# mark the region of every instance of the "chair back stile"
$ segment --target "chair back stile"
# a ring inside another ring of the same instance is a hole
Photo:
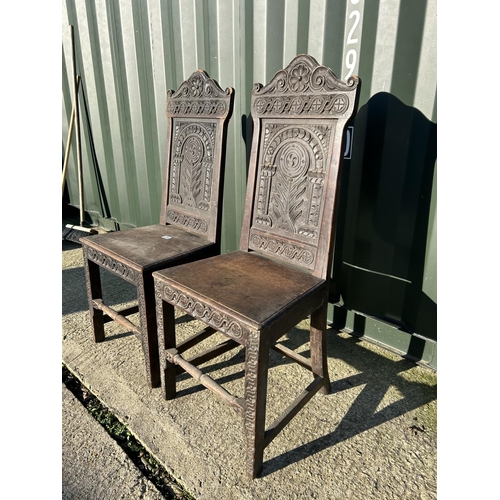
[[[326,279],[331,265],[334,227],[335,201],[344,127],[355,109],[358,78],[353,76],[346,84],[338,79],[329,68],[320,65],[309,55],[300,55],[286,68],[278,72],[267,85],[255,84],[251,98],[251,110],[254,126],[253,141],[250,160],[249,185],[254,187],[247,194],[240,245],[240,250],[257,252],[280,259],[310,271],[313,275]]]

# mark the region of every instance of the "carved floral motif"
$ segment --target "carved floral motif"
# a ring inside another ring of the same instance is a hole
[[[270,82],[264,86],[259,83],[254,84],[253,94],[255,98],[252,105],[252,112],[253,116],[266,115],[278,116],[297,115],[317,116],[324,115],[330,116],[341,115],[348,110],[350,103],[349,93],[355,90],[358,84],[358,77],[351,77],[346,84],[338,79],[330,69],[318,64],[315,59],[307,55],[302,55],[294,59],[287,68],[278,71]]]
[[[226,98],[230,96],[231,90],[227,87],[224,91],[216,81],[209,77],[206,72],[199,70],[191,75],[188,80],[184,81],[175,93],[171,90],[167,90],[167,95],[170,100],[173,99],[190,97],[201,98]]]
[[[295,93],[311,93],[322,94],[329,93],[333,91],[351,91],[355,90],[358,84],[358,77],[351,77],[346,84],[336,77],[334,73],[329,68],[322,66],[312,57],[308,55],[302,55],[295,58],[285,69],[278,71],[268,84],[264,86],[259,83],[255,83],[252,94],[257,95]]]
[[[171,90],[167,90],[167,113],[172,116],[177,116],[182,115],[186,116],[205,115],[222,116],[229,111],[229,99],[231,95],[231,88],[222,89],[215,80],[211,79],[204,71],[200,70],[191,75],[189,79],[183,82],[179,88],[175,93]]]
[[[304,63],[300,63],[290,71],[290,76],[289,81],[290,89],[295,92],[301,92],[308,86],[310,78],[310,70]]]

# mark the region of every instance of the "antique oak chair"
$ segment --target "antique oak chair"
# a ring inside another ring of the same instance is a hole
[[[182,83],[176,92],[169,90],[167,94],[167,143],[162,198],[159,224],[87,237],[80,239],[83,249],[87,292],[95,342],[105,340],[104,323],[113,320],[129,329],[141,339],[146,365],[147,380],[150,387],[160,387],[158,343],[154,288],[152,271],[214,255],[220,252],[220,189],[224,163],[227,125],[232,109],[234,90],[229,87],[224,90],[202,70],[198,70]],[[137,305],[120,311],[113,309],[104,303],[100,275],[100,266],[136,286],[137,290]],[[139,312],[140,327],[130,321],[127,316]]]
[[[285,69],[278,72],[266,86],[256,83],[250,99],[254,128],[244,216],[239,250],[153,273],[156,295],[162,388],[166,399],[174,399],[176,392],[176,375],[184,371],[228,402],[243,419],[247,448],[246,468],[249,478],[255,478],[261,469],[264,449],[311,398],[317,391],[330,392],[326,352],[326,334],[329,274],[331,269],[334,228],[334,211],[344,128],[355,109],[358,78],[353,76],[346,85],[327,68],[308,55],[298,55]],[[269,349],[273,349],[312,371],[314,380],[277,420],[266,431],[265,422]],[[233,395],[195,366],[239,345],[245,346],[245,378],[243,399]],[[174,306],[229,337],[218,348],[189,360],[181,356],[186,350],[207,337],[208,329],[181,343],[176,343]],[[310,314],[310,360],[276,341]]]

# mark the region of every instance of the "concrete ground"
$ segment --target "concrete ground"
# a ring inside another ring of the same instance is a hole
[[[121,447],[112,439],[102,427],[63,384],[62,389],[62,407],[63,443],[62,454],[63,458],[62,471],[62,480],[63,500],[116,499],[124,499],[160,500],[164,498],[125,454]]]
[[[437,437],[436,424],[437,390],[436,374],[369,343],[332,331],[329,335],[328,359],[332,390],[328,396],[316,395],[265,450],[263,471],[258,479],[251,481],[245,476],[243,427],[240,419],[229,406],[189,377],[180,377],[177,399],[166,402],[160,390],[147,388],[144,362],[140,343],[133,334],[113,322],[106,325],[106,342],[93,343],[86,296],[81,246],[62,240],[62,357],[65,364],[130,430],[157,459],[197,500],[282,499],[337,499],[436,500]],[[63,388],[63,499],[154,499],[162,497],[76,399]],[[310,381],[310,373],[272,352],[267,417],[269,424]],[[207,372],[233,394],[243,395],[243,353],[241,349],[223,355],[206,368]],[[135,299],[135,287],[103,270],[104,295],[109,304],[127,304]],[[284,344],[302,354],[308,354],[307,320],[284,337]],[[185,316],[177,316],[179,338],[199,329],[201,324]]]

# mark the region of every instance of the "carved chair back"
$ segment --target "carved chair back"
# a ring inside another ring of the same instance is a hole
[[[286,68],[278,72],[267,85],[255,84],[251,98],[251,111],[254,127],[249,176],[249,182],[254,188],[248,190],[240,246],[240,250],[249,250],[275,257],[310,271],[313,275],[326,279],[331,265],[334,209],[344,126],[354,111],[358,77],[351,77],[346,84],[339,80],[330,69],[320,65],[310,55],[299,55]]]
[[[166,111],[168,123],[167,150],[160,218],[160,223],[180,226],[190,231],[200,234],[215,242],[218,238],[218,230],[220,218],[218,207],[220,198],[219,181],[220,172],[223,168],[225,141],[224,121],[230,112],[233,91],[230,87],[224,90],[202,70],[198,70],[174,92],[170,89],[167,94],[167,107]]]

